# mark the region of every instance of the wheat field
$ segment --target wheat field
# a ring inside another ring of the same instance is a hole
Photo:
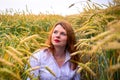
[[[65,20],[69,21],[72,25],[76,35],[77,44],[75,45],[77,48],[79,50],[71,54],[71,56],[78,55],[79,55],[79,62],[73,61],[76,63],[81,66],[80,67],[77,72],[81,74],[81,80],[120,80],[120,5],[116,5],[109,6],[107,9],[100,9],[97,7],[94,9],[89,7],[84,10],[84,12],[79,14],[67,16],[55,15],[51,15],[38,14],[40,15],[28,14],[23,13],[21,14],[16,12],[14,15],[11,15],[6,12],[4,13],[0,13],[0,80],[24,80],[28,77],[32,78],[32,76],[29,72],[36,69],[41,68],[38,66],[32,69],[29,65],[28,60],[34,51],[42,47],[46,47],[45,40],[46,42],[50,30],[55,23],[60,20]],[[46,69],[51,72],[51,74],[55,75],[51,70],[50,71],[48,66]],[[38,80],[35,78],[31,79],[34,80]]]

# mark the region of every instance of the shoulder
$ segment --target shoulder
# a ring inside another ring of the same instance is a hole
[[[45,49],[39,49],[33,52],[32,56],[31,57],[35,59],[39,59],[45,57],[46,56],[48,52],[48,48],[43,48]]]
[[[39,59],[46,54],[46,52],[47,48],[43,49],[38,49],[35,51],[34,51],[30,57],[30,59]]]
[[[48,48],[44,48],[42,49],[37,49],[37,50],[33,52],[33,56],[41,56],[47,53],[48,52]]]

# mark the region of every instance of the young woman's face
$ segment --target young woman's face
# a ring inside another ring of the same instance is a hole
[[[64,28],[60,25],[57,25],[54,29],[52,35],[52,39],[51,37],[52,41],[52,44],[55,46],[61,47],[65,47],[67,43],[67,33]]]

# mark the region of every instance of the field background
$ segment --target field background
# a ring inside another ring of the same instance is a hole
[[[103,5],[96,4],[90,5],[87,6],[82,13],[73,15],[66,16],[56,15],[51,14],[47,15],[43,14],[35,15],[31,13],[25,14],[24,11],[21,13],[17,12],[13,14],[9,14],[13,12],[11,11],[1,12],[0,15],[0,80],[25,80],[28,76],[32,78],[32,75],[29,74],[30,71],[38,68],[40,67],[30,68],[28,61],[29,57],[33,55],[31,54],[36,50],[46,46],[45,42],[47,39],[50,30],[55,23],[60,20],[65,20],[69,21],[72,25],[76,35],[77,43],[75,46],[77,46],[78,50],[70,56],[73,56],[77,54],[79,54],[79,62],[74,62],[81,66],[78,71],[81,75],[81,80],[120,80],[120,1],[118,0],[113,0],[113,1],[112,5],[110,2],[109,6],[105,5],[106,9],[101,8]],[[33,78],[33,80],[37,80],[37,78]],[[70,7],[74,6],[73,3]]]

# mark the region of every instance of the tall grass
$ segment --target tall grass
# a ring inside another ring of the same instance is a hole
[[[6,14],[1,13],[0,16],[0,51],[0,80],[27,80],[25,79],[29,76],[31,77],[30,73],[29,75],[29,70],[31,70],[28,62],[29,56],[32,56],[32,54],[35,50],[48,45],[43,44],[46,40],[49,33],[49,31],[56,21],[63,19],[63,17],[59,15],[48,15],[40,14],[41,15],[26,14],[28,15],[24,14],[16,13],[13,15],[12,15],[5,13]]]
[[[111,6],[106,9],[101,9],[97,7],[97,9],[98,10],[87,7],[87,8],[84,12],[77,15],[73,15],[62,17],[64,16],[56,15],[45,15],[43,14],[35,15],[31,13],[27,14],[23,13],[17,13],[17,12],[12,15],[5,13],[1,13],[0,16],[0,80],[25,80],[28,76],[32,78],[32,76],[29,72],[36,69],[40,68],[40,66],[33,68],[30,67],[28,62],[29,56],[32,56],[32,54],[35,50],[48,45],[44,44],[48,36],[50,30],[54,24],[56,22],[60,20],[65,19],[72,23],[76,35],[77,43],[75,46],[77,46],[78,51],[75,51],[77,52],[71,54],[71,56],[78,55],[79,55],[79,62],[73,61],[73,62],[77,63],[80,67],[77,72],[81,74],[81,80],[119,80],[120,78],[120,26],[120,6],[117,4],[113,5],[115,6]],[[48,67],[45,68],[55,76],[56,74],[53,73]],[[95,9],[95,4],[94,7]]]
[[[81,66],[78,72],[80,72],[82,80],[119,80],[120,78],[120,62],[119,58],[120,54],[120,41],[119,43],[120,37],[119,38],[120,32],[120,16],[119,14],[120,10],[120,6],[118,5],[114,5],[107,8],[108,9],[104,9],[96,10],[97,9],[86,7],[89,8],[82,13],[83,14],[78,15],[68,16],[67,19],[71,22],[72,22],[75,27],[76,36],[77,38],[77,42],[76,46],[78,50],[79,51],[77,51],[70,56],[73,56],[78,54],[80,57],[80,62],[75,62],[77,63]],[[86,69],[87,66],[90,70]]]

